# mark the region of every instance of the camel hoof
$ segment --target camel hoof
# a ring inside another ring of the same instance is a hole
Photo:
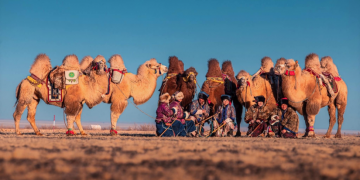
[[[16,135],[23,135],[23,133],[19,132],[17,132]]]
[[[342,134],[335,134],[335,138],[342,138],[341,135]]]
[[[235,136],[236,137],[241,137],[241,133],[242,132],[238,131]]]
[[[324,136],[322,137],[324,138],[330,138],[330,135],[326,135]]]
[[[43,136],[43,134],[39,132],[35,134],[38,136]]]
[[[80,131],[81,135],[86,136],[87,134],[86,133],[82,131],[81,133]]]
[[[113,132],[110,132],[111,137],[112,136],[116,136],[118,134],[116,133],[112,131]]]

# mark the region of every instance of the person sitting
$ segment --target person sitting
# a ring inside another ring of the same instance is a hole
[[[183,93],[178,91],[176,91],[173,95],[174,101],[170,103],[170,108],[174,110],[174,119],[178,120],[183,124],[185,128],[180,133],[178,136],[184,136],[195,137],[196,135],[196,129],[194,121],[188,120],[189,121],[184,120],[187,119],[189,117],[189,113],[183,110],[181,104],[180,104],[184,97]]]
[[[210,116],[210,108],[207,102],[207,98],[210,96],[208,94],[202,91],[198,93],[198,99],[193,101],[190,105],[190,119],[194,121],[196,123],[194,124],[199,124],[199,129],[200,128],[202,129],[198,131],[203,135],[204,129],[200,127],[202,126],[204,122],[200,122]],[[202,123],[200,124],[198,123]]]
[[[296,112],[293,108],[289,106],[287,98],[282,98],[280,107],[276,108],[271,114],[271,118],[269,132],[269,136],[272,137],[297,138],[297,135],[299,124],[299,120],[298,116]]]
[[[249,123],[247,135],[251,137],[265,136],[265,133],[267,129],[267,121],[270,112],[266,106],[264,106],[265,98],[264,96],[256,96],[255,99],[256,104],[250,107],[245,114],[245,119],[244,119],[246,123]]]
[[[221,106],[217,109],[216,113],[218,113],[215,117],[216,121],[214,121],[214,128],[216,129],[220,127],[222,127],[221,128],[217,130],[216,135],[217,137],[221,137],[221,136],[225,137],[228,136],[233,137],[233,130],[235,129],[236,125],[235,116],[236,118],[235,110],[233,106],[232,107],[230,103],[231,99],[231,96],[227,95],[222,95],[221,98],[222,102],[222,106]]]
[[[180,121],[174,120],[173,121],[173,117],[176,110],[170,109],[169,102],[171,98],[171,97],[168,93],[164,93],[166,94],[161,95],[159,99],[160,103],[156,111],[156,133],[158,136],[162,134],[162,137],[173,137],[179,134],[183,131],[185,127],[184,126]]]

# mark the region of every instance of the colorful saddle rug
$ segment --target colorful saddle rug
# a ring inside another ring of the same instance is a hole
[[[55,83],[51,83],[50,78],[50,72],[46,81],[46,86],[48,90],[48,102],[62,102],[62,96],[63,90],[58,88],[55,88]]]
[[[341,78],[339,77],[334,77],[331,73],[325,72],[321,73],[327,78],[335,94],[336,93],[338,92],[338,87],[336,81],[341,81]]]

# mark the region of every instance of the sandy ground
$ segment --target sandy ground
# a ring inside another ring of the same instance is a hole
[[[51,130],[42,130],[43,136],[35,136],[32,130],[22,130],[25,134],[17,137],[12,130],[1,129],[0,134],[0,179],[133,179],[179,179],[186,180],[195,179],[199,180],[206,179],[212,180],[223,179],[360,179],[360,137],[352,136],[346,136],[341,139],[325,139],[321,137],[306,139],[244,138],[157,138],[153,132],[119,131],[120,136],[113,137],[108,135],[108,130],[99,131],[87,130],[88,136],[65,137],[65,129],[57,129],[54,134]]]

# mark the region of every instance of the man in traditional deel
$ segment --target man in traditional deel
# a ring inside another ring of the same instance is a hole
[[[216,135],[218,137],[224,137],[228,136],[233,137],[233,130],[235,129],[236,125],[236,120],[235,122],[236,115],[234,107],[230,105],[231,100],[231,96],[227,95],[222,95],[221,98],[222,102],[222,106],[219,107],[216,112],[218,114],[215,116],[214,127],[216,130],[219,126],[220,128],[217,130]]]
[[[158,136],[162,134],[164,131],[164,134],[160,137],[172,137],[176,136],[181,133],[184,129],[185,128],[183,124],[179,121],[173,119],[174,114],[176,110],[171,109],[169,105],[169,100],[170,102],[171,97],[168,93],[164,93],[166,94],[161,95],[159,99],[160,103],[156,111],[156,132]]]
[[[178,91],[177,91],[173,94],[173,98],[176,99],[171,103],[170,104],[170,109],[171,107],[174,111],[174,119],[175,119],[181,122],[185,127],[180,133],[178,136],[182,136],[195,137],[196,135],[196,129],[194,121],[193,121],[187,118],[189,118],[189,113],[183,110],[182,106],[180,104],[184,97],[183,93]]]
[[[299,125],[299,120],[298,116],[296,112],[293,108],[289,106],[287,98],[282,98],[281,101],[280,107],[276,108],[271,114],[271,119],[270,124],[269,133],[268,133],[270,137],[277,137],[292,138],[296,138],[297,136],[298,129]]]
[[[266,106],[264,106],[265,101],[265,97],[263,96],[256,96],[255,99],[256,104],[250,107],[245,114],[245,119],[244,119],[246,123],[249,123],[247,135],[251,137],[265,136],[265,135],[267,128],[267,123],[270,113],[269,115],[270,112]]]
[[[202,136],[203,135],[204,129],[202,126],[204,122],[201,121],[205,119],[208,117],[209,117],[210,109],[207,100],[209,96],[208,94],[202,91],[198,93],[198,99],[193,101],[190,105],[190,119],[194,121],[196,123],[194,124],[199,124],[198,128],[202,128],[197,132],[200,132]]]

